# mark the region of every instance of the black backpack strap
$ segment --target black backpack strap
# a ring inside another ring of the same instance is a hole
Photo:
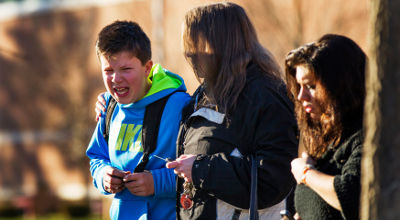
[[[164,108],[169,98],[174,92],[148,105],[146,108],[143,121],[142,134],[143,157],[141,161],[137,166],[134,171],[135,173],[139,172],[143,172],[149,160],[150,155],[156,148],[159,128]]]
[[[257,194],[258,194],[257,190],[258,176],[257,157],[253,155],[249,155],[251,156],[251,186],[250,199],[249,218],[251,220],[257,220],[259,219],[258,206],[258,198]]]
[[[103,132],[103,136],[106,142],[108,143],[110,127],[110,123],[115,107],[117,103],[117,102],[111,95],[110,98],[109,102],[107,106],[106,114],[105,125],[105,130]]]

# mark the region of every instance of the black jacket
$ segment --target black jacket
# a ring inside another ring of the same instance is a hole
[[[309,220],[330,219],[334,220],[339,219],[359,219],[360,190],[361,164],[362,148],[363,136],[361,126],[356,129],[343,135],[341,143],[340,142],[336,148],[330,147],[321,158],[316,161],[316,169],[326,174],[335,176],[334,179],[334,188],[339,200],[342,209],[342,213],[331,206],[314,191],[308,187],[303,185],[297,185],[295,193],[295,207],[300,216],[304,220]]]
[[[180,206],[178,198],[177,211],[178,219],[215,219],[217,211],[217,199],[239,208],[248,209],[250,197],[250,172],[251,162],[248,154],[255,154],[259,162],[258,167],[258,205],[260,209],[274,205],[283,200],[295,183],[291,173],[290,161],[297,156],[298,143],[296,138],[297,130],[292,104],[287,97],[285,87],[282,83],[272,79],[265,75],[258,66],[251,64],[247,69],[246,85],[241,93],[235,110],[229,117],[229,125],[226,119],[220,124],[206,115],[188,116],[195,111],[196,95],[201,95],[202,88],[200,87],[193,97],[191,102],[184,111],[187,115],[183,117],[183,122],[178,139],[178,155],[185,154],[193,154],[198,155],[193,165],[192,172],[194,200],[193,208],[185,210]],[[179,197],[182,192],[183,180],[179,178],[177,192]]]

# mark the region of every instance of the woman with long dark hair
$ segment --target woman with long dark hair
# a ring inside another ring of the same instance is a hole
[[[178,182],[178,219],[220,219],[247,218],[250,200],[251,170],[251,154],[257,159],[258,178],[258,204],[261,219],[280,219],[279,211],[284,208],[284,199],[294,185],[294,180],[290,172],[290,162],[297,154],[296,124],[292,104],[287,96],[280,69],[273,57],[259,42],[254,28],[243,8],[233,3],[219,3],[198,7],[191,10],[186,14],[183,34],[184,54],[201,84],[193,96],[192,100],[186,108],[178,138],[178,159],[166,165],[170,168],[175,168],[175,172],[182,178]]]
[[[295,193],[295,204],[296,210],[301,219],[359,219],[360,177],[360,166],[363,136],[362,130],[363,112],[365,93],[365,70],[366,56],[360,47],[352,40],[344,36],[328,34],[323,36],[316,42],[305,45],[292,51],[287,55],[285,65],[288,91],[295,104],[295,110],[300,132],[301,141],[305,150],[301,157],[292,161],[292,172],[298,184]]]

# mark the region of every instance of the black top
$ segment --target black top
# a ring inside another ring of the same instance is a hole
[[[359,219],[360,190],[361,162],[362,145],[363,137],[361,126],[357,129],[354,129],[353,132],[348,132],[349,134],[344,136],[336,148],[330,147],[326,153],[321,158],[317,160],[316,169],[326,174],[335,176],[334,179],[334,188],[339,200],[343,212],[341,212],[331,206],[322,199],[318,194],[308,187],[304,185],[297,185],[295,193],[295,204],[296,210],[299,214],[302,220],[339,219]]]
[[[224,201],[236,207],[248,209],[250,198],[250,184],[251,162],[249,158],[249,154],[255,153],[258,160],[258,205],[260,209],[274,205],[283,200],[295,183],[291,172],[290,161],[297,156],[297,129],[293,111],[293,107],[286,94],[285,86],[278,81],[269,78],[255,65],[250,65],[247,70],[246,86],[240,94],[236,109],[229,117],[230,121],[226,124],[226,119],[220,124],[203,116],[184,117],[183,124],[178,139],[178,154],[194,154],[198,155],[193,165],[192,171],[194,202],[193,208],[185,210],[177,203],[178,219],[215,219],[217,210],[217,199]],[[195,96],[184,112],[188,115],[194,112]],[[183,179],[178,179],[178,197],[182,192]],[[240,153],[233,153],[235,149]]]

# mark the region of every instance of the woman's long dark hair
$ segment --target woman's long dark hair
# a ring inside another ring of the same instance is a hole
[[[246,78],[246,68],[251,61],[258,65],[265,73],[275,78],[282,78],[279,66],[269,52],[260,45],[254,28],[243,8],[236,4],[232,3],[218,3],[199,7],[193,9],[186,14],[184,24],[183,39],[185,56],[191,65],[199,81],[204,78],[206,102],[216,105],[219,111],[227,113],[235,108],[240,93],[245,86]]]
[[[362,124],[365,93],[365,74],[366,56],[362,50],[355,42],[348,38],[340,35],[327,34],[322,37],[316,42],[305,45],[290,52],[287,56],[285,62],[285,68],[287,85],[289,96],[294,101],[296,114],[303,143],[308,153],[317,158],[321,156],[327,149],[328,145],[332,143],[337,144],[341,139],[343,132],[358,126]],[[322,114],[320,120],[312,120],[305,111],[301,103],[297,98],[299,91],[299,86],[296,80],[296,66],[304,66],[314,75],[317,82],[321,84],[322,89],[317,92],[321,101]]]

